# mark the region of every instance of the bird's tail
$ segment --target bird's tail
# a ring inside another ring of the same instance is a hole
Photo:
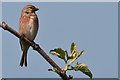
[[[25,53],[26,52],[22,52],[22,57],[20,63],[21,68],[22,67],[24,63],[25,67],[27,67],[27,52]]]

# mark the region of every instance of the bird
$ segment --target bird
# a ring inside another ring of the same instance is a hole
[[[39,25],[38,21],[39,23],[37,15],[35,12],[39,10],[39,9],[32,5],[26,5],[22,10],[19,22],[19,34],[25,37],[31,41],[33,41],[35,38],[38,32]],[[26,68],[27,66],[27,52],[30,46],[30,45],[21,39],[19,39],[20,44],[22,52],[22,57],[21,58],[20,65],[22,68],[23,64]]]

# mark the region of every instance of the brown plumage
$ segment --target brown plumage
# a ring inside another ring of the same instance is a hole
[[[38,25],[38,20],[37,16],[35,12],[36,11],[39,9],[37,8],[32,5],[29,5],[25,6],[22,10],[22,11],[19,24],[19,32],[20,34],[25,36],[26,37],[30,40],[32,40],[30,41],[34,40],[38,31],[39,23]],[[27,52],[30,46],[30,45],[25,42],[22,40],[20,40],[20,43],[22,51],[22,57],[20,63],[21,68],[23,65],[24,64],[27,68]]]

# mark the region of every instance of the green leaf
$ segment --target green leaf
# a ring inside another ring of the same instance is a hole
[[[82,63],[79,63],[81,64],[77,64],[75,67],[71,67],[72,69],[76,71],[80,71],[87,75],[88,76],[92,79],[92,74],[90,70],[88,68],[86,64]]]
[[[48,69],[48,71],[54,71],[52,69]]]
[[[53,50],[51,50],[50,53],[56,56],[60,56],[60,54]]]
[[[72,60],[73,59],[78,56],[79,51],[77,50],[75,50],[72,56]]]
[[[82,54],[83,56],[83,54],[85,50],[83,50],[83,52],[82,50],[78,56],[79,58]]]
[[[65,51],[60,48],[56,48],[58,49],[50,50],[50,53],[54,55],[59,57],[60,58],[65,60]]]
[[[5,80],[3,77],[1,80]]]
[[[48,69],[48,71],[54,71],[52,69]]]
[[[71,45],[70,51],[71,49],[71,56],[72,54],[75,50],[76,49],[76,45],[74,41]]]

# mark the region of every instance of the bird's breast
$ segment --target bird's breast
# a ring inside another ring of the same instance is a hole
[[[24,34],[28,39],[33,40],[34,40],[35,37],[37,32],[38,26],[36,19],[34,16],[31,16],[27,26],[26,25],[26,30],[24,32],[26,33]]]

